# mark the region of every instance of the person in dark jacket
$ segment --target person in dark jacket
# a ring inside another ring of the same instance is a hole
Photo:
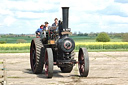
[[[58,26],[58,19],[56,18],[55,17],[54,22],[52,25],[53,26]]]

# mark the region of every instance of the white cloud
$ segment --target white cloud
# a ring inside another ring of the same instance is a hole
[[[28,11],[38,11],[45,10],[49,10],[57,6],[55,4],[53,4],[57,2],[54,2],[53,1],[53,0],[38,0],[32,1],[34,0],[29,0],[23,1],[25,0],[21,1],[17,1],[19,0],[14,1],[10,1],[8,0],[4,2],[4,6],[3,7],[7,9],[12,9],[12,10],[16,9],[14,10]],[[50,2],[52,1],[53,3],[52,3]]]
[[[42,18],[43,15],[45,15],[45,13],[40,13],[28,12],[22,12],[18,11],[20,12],[16,12],[16,16],[19,18]]]
[[[0,13],[1,15],[5,15],[10,14],[8,15],[13,15],[13,13],[11,11],[0,8]]]
[[[3,24],[4,25],[10,26],[10,25],[16,21],[16,19],[10,16],[9,16],[5,18]]]
[[[62,11],[61,7],[64,6],[68,6],[70,7],[69,12],[69,28],[72,28],[72,31],[91,32],[98,32],[105,31],[109,32],[113,31],[114,32],[118,32],[123,31],[121,32],[126,32],[128,31],[127,27],[128,21],[128,12],[127,7],[128,9],[128,3],[123,3],[119,0],[118,1],[116,0],[0,0],[0,24],[3,26],[0,26],[1,31],[5,26],[9,32],[16,33],[34,33],[37,28],[46,21],[47,21],[51,24],[50,25],[54,22],[54,18],[56,17],[60,19],[62,15]],[[3,33],[3,32],[7,33],[8,32],[3,30],[1,33]]]

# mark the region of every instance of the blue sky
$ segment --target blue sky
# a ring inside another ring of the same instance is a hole
[[[69,12],[69,28],[71,28],[72,32],[79,32],[79,31],[84,33],[95,32],[128,32],[128,0],[0,0],[0,34],[4,34],[9,33],[19,34],[23,33],[26,34],[31,33],[35,33],[36,29],[42,24],[44,24],[45,21],[48,21],[50,26],[54,21],[54,18],[62,19],[62,12],[61,7],[65,6],[69,6],[70,7]]]

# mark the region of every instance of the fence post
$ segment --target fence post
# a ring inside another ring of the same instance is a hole
[[[3,81],[0,81],[1,85],[8,85],[7,80],[7,74],[6,67],[6,63],[5,58],[2,63],[3,64],[3,68],[0,70],[3,70],[3,75],[0,75],[0,78],[4,78]]]
[[[4,77],[4,85],[7,85],[7,73],[6,69],[7,71],[6,66],[6,62],[4,58],[3,63],[3,67],[4,73],[3,71]]]

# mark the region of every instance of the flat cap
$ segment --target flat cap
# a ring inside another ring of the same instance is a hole
[[[49,24],[46,20],[45,24]]]

